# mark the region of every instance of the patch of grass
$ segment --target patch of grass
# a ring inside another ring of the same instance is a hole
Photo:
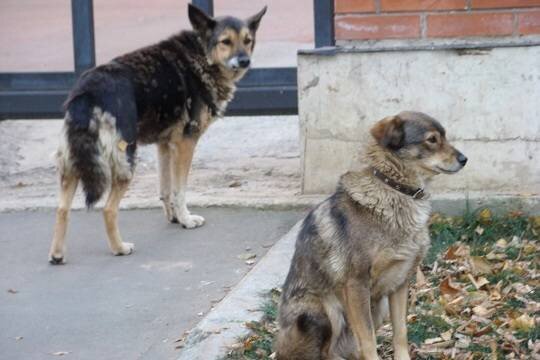
[[[534,327],[527,331],[521,330],[516,331],[515,336],[519,339],[531,340],[533,343],[540,339],[540,325],[535,325]],[[527,342],[526,340],[525,343]]]
[[[275,324],[277,317],[279,296],[280,292],[274,289],[265,295],[265,300],[260,309],[263,313],[263,318],[259,321],[255,321],[246,323],[246,327],[250,329],[250,333],[247,337],[240,339],[239,343],[241,346],[237,349],[229,351],[222,359],[235,360],[269,359],[272,352],[273,345],[273,341],[275,334]]]
[[[472,343],[468,348],[468,350],[474,353],[481,353],[488,354],[492,352],[490,348],[489,347],[474,343]]]
[[[471,255],[476,256],[485,255],[486,246],[490,246],[498,240],[502,238],[510,239],[515,235],[527,238],[534,239],[538,237],[534,232],[533,227],[527,218],[523,216],[518,216],[512,213],[502,216],[493,216],[489,211],[489,217],[485,216],[486,209],[480,209],[474,212],[467,211],[462,217],[446,217],[436,214],[432,217],[432,221],[430,225],[431,247],[424,260],[424,264],[431,265],[435,260],[438,254],[444,252],[453,244],[459,240],[471,246]],[[519,253],[518,249],[510,247],[507,251],[506,254],[509,259],[516,259]]]
[[[518,275],[513,272],[509,270],[503,270],[493,274],[488,274],[486,277],[489,282],[493,285],[497,284],[500,280],[501,281],[503,286],[516,282],[519,282],[521,279]]]
[[[445,320],[438,316],[428,315],[421,315],[419,314],[415,321],[408,324],[408,335],[409,341],[414,343],[418,345],[422,344],[426,339],[433,338],[438,336],[442,333],[449,330],[451,327]]]

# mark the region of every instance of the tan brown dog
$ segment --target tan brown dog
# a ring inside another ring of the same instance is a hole
[[[365,168],[358,172],[349,172],[342,176],[336,191],[333,195],[310,212],[304,221],[296,243],[296,249],[284,287],[279,312],[279,332],[276,346],[277,360],[307,359],[378,359],[375,332],[387,315],[389,306],[393,332],[394,359],[409,359],[406,323],[408,284],[409,278],[427,251],[430,241],[427,224],[431,209],[425,188],[433,176],[442,173],[456,173],[466,164],[467,158],[447,142],[444,128],[434,119],[425,114],[417,112],[404,112],[381,120],[371,129],[372,141],[367,147],[364,159]]]

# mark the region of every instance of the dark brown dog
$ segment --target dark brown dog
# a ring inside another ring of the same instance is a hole
[[[309,213],[304,221],[296,243],[296,249],[284,287],[279,312],[279,332],[276,346],[277,360],[360,359],[377,359],[375,332],[387,314],[389,304],[393,332],[394,359],[409,359],[406,324],[406,313],[409,278],[426,253],[430,242],[427,224],[431,210],[426,187],[433,176],[442,173],[455,173],[465,165],[467,158],[447,142],[444,128],[433,118],[419,112],[404,112],[380,121],[371,129],[373,140],[367,147],[364,160],[365,168],[358,172],[350,172],[343,175],[335,193]]]
[[[189,5],[189,18],[194,30],[182,32],[156,44],[119,57],[110,62],[85,72],[79,79],[67,100],[64,133],[57,157],[61,188],[54,235],[48,259],[53,265],[65,262],[65,236],[70,208],[78,183],[82,183],[87,206],[91,207],[110,188],[110,193],[103,211],[111,251],[116,255],[126,255],[132,252],[134,244],[123,242],[117,224],[118,206],[133,176],[137,144],[158,143],[161,197],[167,219],[188,228],[200,227],[205,221],[201,216],[191,214],[186,207],[185,190],[194,150],[199,138],[217,117],[222,116],[235,91],[235,83],[247,72],[255,43],[255,35],[266,8],[246,20],[230,17],[211,18],[195,6]]]

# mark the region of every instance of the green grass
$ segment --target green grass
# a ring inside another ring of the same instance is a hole
[[[407,324],[408,330],[408,334],[409,342],[412,342],[418,345],[422,344],[426,339],[437,337],[442,333],[449,330],[451,327],[445,320],[438,316],[426,315],[418,315],[416,321]]]
[[[451,245],[460,240],[465,243],[471,246],[471,256],[485,255],[487,246],[489,247],[498,240],[502,238],[508,239],[508,241],[515,235],[531,239],[537,238],[533,232],[532,227],[526,217],[510,215],[498,216],[491,216],[488,220],[478,215],[483,211],[479,209],[478,211],[472,212],[466,212],[462,217],[443,217],[439,219],[436,217],[434,222],[430,225],[431,247],[424,260],[424,265],[431,265],[435,261],[438,254],[447,250]],[[516,259],[519,253],[518,249],[510,247],[505,252],[509,259]],[[476,231],[481,228],[484,231]]]

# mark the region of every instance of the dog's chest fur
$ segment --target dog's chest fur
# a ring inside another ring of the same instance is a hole
[[[217,65],[212,65],[208,63],[206,56],[195,34],[191,32],[184,32],[160,43],[117,58],[116,62],[129,68],[131,72],[138,115],[137,127],[138,141],[142,143],[152,143],[161,141],[169,135],[174,128],[180,127],[187,136],[199,137],[216,118],[223,115],[227,105],[232,98],[235,90],[235,80],[225,76]]]
[[[341,180],[352,203],[356,204],[361,210],[359,215],[365,217],[357,225],[350,240],[353,251],[356,255],[352,255],[353,268],[360,272],[369,271],[372,290],[372,294],[376,297],[384,296],[392,292],[410,277],[428,249],[430,241],[427,225],[432,207],[427,200],[416,200],[387,188],[385,184],[380,184],[357,174],[347,174]]]

